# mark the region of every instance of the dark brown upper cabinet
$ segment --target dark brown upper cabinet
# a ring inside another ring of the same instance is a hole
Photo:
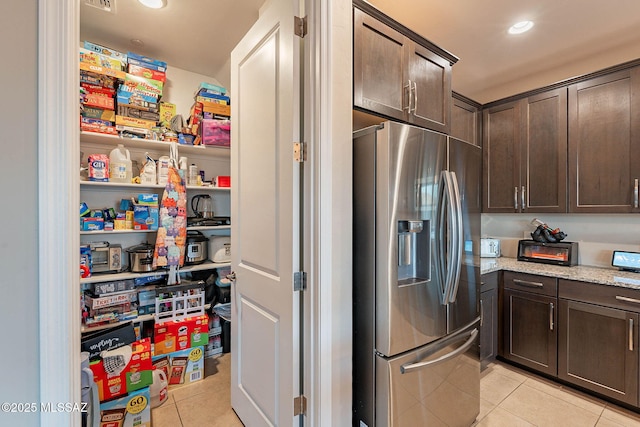
[[[449,134],[451,114],[451,67],[457,58],[433,45],[364,2],[354,2],[354,34],[354,58],[353,83],[354,107],[375,113],[383,116]]]
[[[640,212],[638,196],[638,181],[640,177],[640,164],[636,157],[640,151],[640,69],[635,67],[569,85],[569,212],[582,213],[623,213]]]
[[[483,212],[507,213],[512,212],[567,212],[567,88],[560,88],[541,93],[522,99],[488,107],[483,110],[484,194],[484,203]]]
[[[480,146],[481,144],[481,127],[480,123],[482,118],[481,112],[481,105],[455,92],[452,92],[451,121],[451,128],[450,135],[458,139]]]

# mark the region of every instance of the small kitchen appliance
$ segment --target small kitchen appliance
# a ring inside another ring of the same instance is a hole
[[[208,245],[209,239],[199,231],[195,230],[187,230],[187,243],[185,257],[185,264],[199,264],[207,260],[208,254]]]
[[[216,263],[225,263],[230,262],[231,258],[231,251],[230,236],[212,236],[209,241],[209,256],[210,260]]]
[[[520,261],[525,261],[565,266],[570,266],[577,265],[578,261],[578,242],[572,242],[548,243],[531,240],[520,240],[518,246],[518,254],[517,259]]]
[[[500,240],[493,238],[481,238],[480,243],[480,256],[484,258],[500,257],[501,252],[500,247]]]
[[[108,272],[115,273],[123,271],[124,268],[122,256],[122,249],[120,244],[111,244],[105,240],[101,242],[90,242],[91,256],[91,273],[97,273]]]
[[[153,264],[154,246],[147,243],[143,243],[129,248],[128,249],[130,270],[133,272],[150,272],[155,270]]]
[[[209,219],[214,217],[213,205],[213,201],[210,195],[206,194],[200,194],[192,196],[194,197],[191,200],[191,208],[194,213],[196,217],[205,218]]]

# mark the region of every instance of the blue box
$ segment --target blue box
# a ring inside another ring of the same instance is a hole
[[[158,204],[158,194],[152,193],[150,194],[139,194],[138,197],[138,204],[140,205],[153,206],[157,206]]]
[[[166,62],[143,56],[132,52],[128,52],[127,57],[127,63],[159,71],[166,72],[167,66]]]
[[[158,230],[159,214],[159,208],[156,206],[149,206],[137,204],[134,207],[134,230]]]

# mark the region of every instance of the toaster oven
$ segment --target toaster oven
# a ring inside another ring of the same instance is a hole
[[[124,269],[121,244],[111,244],[108,242],[90,242],[91,254],[91,273],[97,273],[110,272],[115,273],[123,271]]]

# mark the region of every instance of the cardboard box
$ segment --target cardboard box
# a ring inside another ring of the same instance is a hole
[[[81,115],[82,117],[99,119],[111,122],[115,122],[115,111],[106,109],[99,108],[93,107],[85,106],[82,108]]]
[[[172,321],[154,324],[154,355],[168,354],[173,352],[206,345],[208,341],[208,317],[205,313],[204,315],[191,317],[180,321]]]
[[[103,230],[104,226],[104,219],[102,218],[83,218],[81,219],[82,223],[82,231],[96,231]]]
[[[100,359],[90,364],[90,367],[94,375],[94,381],[97,385],[100,401],[109,400],[148,386],[153,382],[152,369],[151,342],[146,338],[130,344],[131,355],[130,359],[124,368],[119,372],[114,375],[109,373],[109,361],[106,362],[107,369],[105,366],[105,361]],[[115,350],[118,352],[128,353],[128,349],[122,347]]]
[[[171,120],[176,114],[176,105],[171,103],[165,102],[160,102],[160,122],[162,126],[169,128]]]
[[[203,107],[203,111],[215,115],[219,115],[227,117],[230,117],[230,105],[226,105],[215,103],[202,103]]]
[[[107,126],[102,123],[88,123],[84,121],[81,121],[80,126],[80,130],[86,132],[91,132],[100,133],[104,134],[117,136],[119,131],[113,126]],[[104,181],[108,181],[108,179],[104,179]]]
[[[144,193],[138,195],[138,204],[140,205],[153,206],[158,206],[159,201],[158,194],[152,193],[148,194]]]
[[[137,76],[143,77],[149,79],[160,81],[164,83],[166,82],[166,73],[161,71],[156,70],[130,63],[127,68],[128,73]]]
[[[125,116],[133,118],[137,118],[146,120],[150,120],[156,122],[158,121],[160,117],[159,113],[137,108],[135,106],[131,107],[125,104],[117,104],[117,115]]]
[[[135,283],[133,279],[129,279],[125,280],[120,280],[105,282],[101,282],[92,284],[93,292],[95,295],[99,295],[130,290],[134,289]]]
[[[134,221],[133,226],[134,230],[158,230],[159,214],[159,210],[158,206],[149,206],[137,204],[134,207]]]
[[[204,345],[175,352],[165,355],[153,356],[153,365],[158,369],[164,369],[169,384],[169,388],[176,385],[183,384],[188,384],[202,380],[204,377]]]
[[[99,108],[111,110],[114,110],[115,106],[114,98],[106,96],[102,94],[96,93],[81,93],[81,103],[86,106]]]
[[[107,68],[85,62],[80,62],[79,67],[80,65],[80,70],[92,72],[98,74],[116,78],[119,79],[124,80],[126,75],[124,71]]]
[[[126,396],[108,402],[100,403],[100,427],[151,427],[151,401],[149,387],[133,392]]]
[[[102,297],[94,297],[90,295],[86,294],[85,297],[85,304],[88,308],[93,309],[98,309],[117,305],[137,301],[137,292],[134,290],[130,290],[128,291],[118,292],[111,295],[107,295]]]
[[[126,74],[123,84],[132,91],[136,91],[140,93],[152,96],[160,97],[162,94],[163,86],[163,82],[156,80],[145,78],[140,76],[136,76],[131,74]]]
[[[229,147],[230,145],[230,130],[231,124],[229,120],[217,120],[203,119],[200,127],[202,142],[205,145],[211,145]]]
[[[110,97],[114,97],[116,92],[115,89],[94,84],[84,82],[80,82],[81,89],[87,93],[93,93],[102,94]]]
[[[107,47],[90,42],[84,40],[83,47],[86,49],[118,60],[125,64],[127,63],[127,55],[123,53]]]
[[[80,62],[87,63],[110,69],[122,71],[124,69],[123,64],[120,60],[106,56],[101,54],[84,48],[80,48],[79,55]]]
[[[81,351],[86,351],[90,353],[90,360],[95,360],[98,358],[101,351],[113,349],[135,342],[135,337],[133,329],[130,323],[127,323],[108,329],[89,333],[82,336],[81,343]]]
[[[129,64],[133,64],[152,69],[159,71],[166,72],[167,66],[166,62],[155,59],[141,55],[132,52],[128,52],[127,56],[128,56],[127,60]]]
[[[116,125],[128,126],[146,129],[151,129],[156,126],[156,122],[154,121],[135,118],[128,117],[124,116],[116,115]]]
[[[211,93],[215,93],[223,95],[226,93],[226,88],[225,88],[221,86],[205,82],[201,82],[199,86],[198,92],[199,92],[204,89],[206,91]]]
[[[80,73],[80,83],[85,83],[102,87],[114,89],[116,85],[116,78],[92,72],[91,71],[81,70]]]
[[[129,90],[124,86],[120,86],[116,93],[116,101],[118,105],[123,105],[148,111],[157,112],[159,111],[158,99],[154,96],[150,96]]]
[[[225,188],[231,186],[230,180],[230,176],[216,176],[213,181],[213,185],[216,187],[221,187]]]

